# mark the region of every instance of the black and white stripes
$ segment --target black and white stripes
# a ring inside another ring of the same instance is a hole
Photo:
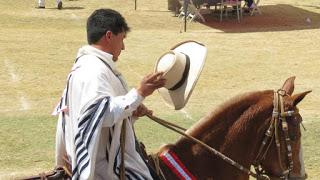
[[[98,131],[102,124],[104,114],[108,107],[109,103],[110,97],[106,97],[98,100],[87,108],[79,119],[78,122],[78,131],[75,137],[75,144],[76,162],[77,166],[73,167],[72,174],[73,174],[72,179],[74,180],[78,179],[85,170],[90,167],[90,148],[93,144],[92,139],[98,135]]]
[[[144,177],[127,167],[125,167],[125,175],[127,180],[145,180],[146,178]],[[120,168],[121,158],[120,147],[119,147],[116,154],[114,162],[113,169],[114,173],[116,174],[119,179],[120,179]]]

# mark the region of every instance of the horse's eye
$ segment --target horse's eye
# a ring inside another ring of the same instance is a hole
[[[297,125],[301,123],[302,122],[302,118],[300,114],[296,114],[298,115],[294,116],[294,121]]]

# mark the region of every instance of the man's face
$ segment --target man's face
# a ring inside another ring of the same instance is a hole
[[[111,53],[113,56],[113,61],[117,61],[119,56],[121,53],[121,51],[125,49],[124,40],[126,36],[126,33],[125,32],[121,32],[116,35],[112,33],[110,38],[111,44],[110,42],[111,49]]]

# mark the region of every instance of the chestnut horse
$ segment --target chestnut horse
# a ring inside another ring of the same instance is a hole
[[[277,98],[273,90],[258,91],[244,94],[231,99],[216,110],[200,120],[185,132],[187,134],[203,142],[241,165],[246,169],[250,169],[251,165],[255,165],[259,174],[272,179],[306,179],[302,155],[300,125],[302,119],[296,106],[310,91],[292,95],[294,88],[294,76],[286,80]],[[249,174],[237,168],[193,141],[186,137],[182,137],[176,143],[162,146],[157,154],[159,159],[159,166],[160,172],[164,175],[166,180],[181,179],[191,179],[240,180],[249,179]],[[284,108],[277,113],[274,98],[280,99],[279,109]]]

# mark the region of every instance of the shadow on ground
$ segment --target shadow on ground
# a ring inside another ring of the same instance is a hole
[[[212,28],[221,30],[226,33],[237,33],[256,32],[279,31],[303,30],[310,29],[320,29],[320,14],[286,4],[278,4],[276,5],[271,5],[259,6],[263,14],[256,14],[252,16],[248,14],[244,14],[241,23],[237,23],[236,15],[230,16],[226,19],[225,17],[221,23],[219,19],[220,17],[219,12],[208,14],[203,15],[206,20],[203,24]],[[314,7],[315,9],[319,9],[319,7]]]
[[[77,10],[86,9],[83,7],[63,7],[63,8],[59,10]],[[51,7],[53,8],[45,8],[48,9],[56,9],[54,10],[58,9],[55,7]]]

